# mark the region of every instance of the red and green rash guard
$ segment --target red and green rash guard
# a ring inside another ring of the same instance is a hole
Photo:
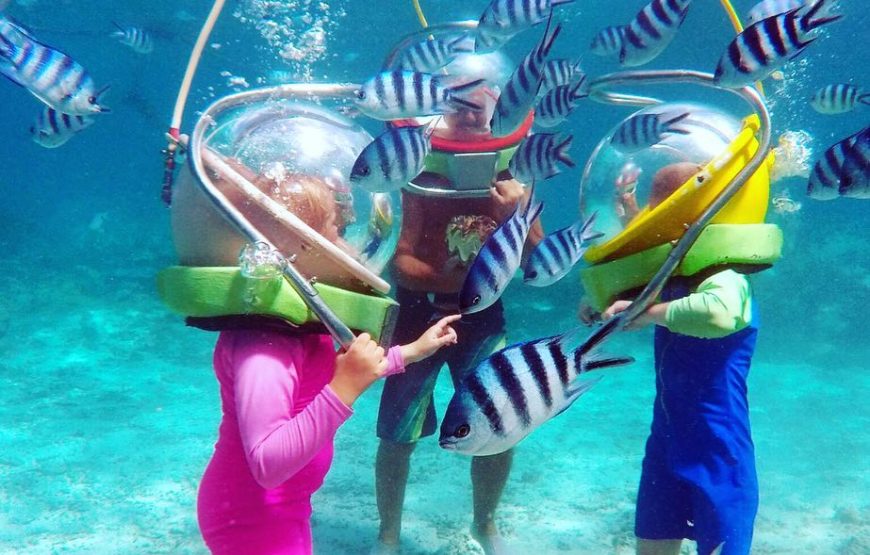
[[[333,439],[338,428],[353,413],[328,386],[334,374],[336,353],[330,336],[323,334],[298,335],[266,330],[222,331],[214,351],[214,368],[219,382],[223,413],[214,453],[200,484],[198,499],[198,519],[203,538],[213,554],[265,554],[306,555],[312,552],[310,521],[312,495],[322,484],[333,458]],[[405,371],[400,349],[395,346],[388,351],[388,374]]]

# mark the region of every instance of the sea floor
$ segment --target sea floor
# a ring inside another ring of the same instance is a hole
[[[165,554],[205,553],[195,522],[195,488],[212,449],[219,417],[217,387],[210,365],[214,335],[184,327],[180,319],[166,312],[153,294],[153,267],[143,262],[106,275],[85,265],[56,267],[44,260],[39,273],[18,264],[0,278],[0,348],[4,354],[0,369],[0,553]],[[868,378],[865,367],[848,367],[833,355],[828,366],[778,363],[775,354],[785,347],[761,342],[750,379],[752,415],[762,497],[753,553],[767,555],[800,553],[855,555],[870,553],[870,504]],[[643,445],[650,418],[653,384],[649,368],[649,337],[642,332],[616,339],[606,350],[633,354],[639,360],[631,367],[613,370],[573,407],[520,444],[498,517],[502,532],[515,553],[632,554],[633,507]],[[360,399],[354,417],[337,433],[335,465],[315,498],[314,530],[317,553],[333,555],[366,553],[376,536],[377,516],[373,492],[374,428],[380,385]],[[433,438],[420,444],[413,458],[404,519],[405,554],[480,554],[468,532],[471,508],[467,458],[442,451]],[[538,324],[515,329],[516,340],[552,324],[551,334],[574,319],[540,298],[531,303],[508,297],[508,321],[534,320]],[[449,379],[440,380],[436,394],[442,410],[450,396]]]

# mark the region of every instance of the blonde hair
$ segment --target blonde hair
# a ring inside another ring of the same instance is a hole
[[[291,174],[279,180],[271,179],[265,176],[259,175],[254,182],[257,187],[271,198],[298,217],[306,224],[319,233],[324,234],[330,216],[335,216],[337,225],[340,216],[334,193],[330,185],[321,179],[301,174]]]

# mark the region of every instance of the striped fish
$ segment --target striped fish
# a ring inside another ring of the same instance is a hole
[[[356,160],[351,172],[350,180],[352,184],[358,185],[370,193],[380,193],[398,190],[422,172],[425,158],[431,150],[431,131],[435,126],[401,127],[390,127],[365,147]]]
[[[764,19],[796,9],[801,8],[807,4],[809,0],[763,0],[751,8],[746,14],[744,25],[747,27]]]
[[[620,56],[620,63],[625,66],[638,66],[648,63],[660,54],[674,38],[687,13],[692,0],[653,0],[641,9],[635,17],[624,29],[624,34]]]
[[[143,29],[136,27],[123,27],[117,23],[112,22],[118,29],[110,34],[111,37],[116,39],[123,44],[129,47],[135,52],[141,54],[150,54],[153,50],[153,41],[150,34]]]
[[[559,86],[545,94],[535,107],[535,123],[545,127],[552,127],[562,122],[571,112],[580,100],[587,97],[588,93],[581,90],[587,76],[583,76],[580,81],[572,85],[567,85]]]
[[[361,111],[374,119],[390,120],[426,116],[453,112],[461,108],[465,108],[480,111],[483,107],[462,97],[462,94],[472,91],[485,81],[480,79],[465,83],[457,84],[445,76],[409,71],[396,70],[380,73],[366,81],[356,92],[355,104]]]
[[[570,158],[567,153],[574,136],[569,135],[564,140],[560,134],[540,133],[534,133],[525,138],[518,146],[508,164],[511,175],[518,181],[525,184],[534,184],[559,174],[561,171],[557,163],[560,162],[574,168],[575,164]]]
[[[544,205],[534,200],[534,187],[532,187],[531,196],[523,209],[518,205],[513,214],[492,232],[481,247],[470,267],[459,296],[459,307],[463,315],[482,311],[496,302],[504,291],[520,265],[523,248],[532,224],[542,211]]]
[[[448,406],[441,426],[439,444],[444,449],[468,455],[481,456],[497,454],[509,450],[537,428],[566,409],[599,380],[579,380],[580,375],[593,370],[627,364],[634,360],[629,357],[606,357],[594,354],[591,350],[599,343],[593,337],[600,337],[605,334],[596,334],[574,347],[586,328],[577,328],[565,334],[516,344],[495,353],[476,367],[460,381]]]
[[[398,68],[425,73],[433,73],[448,64],[459,54],[474,51],[471,47],[465,44],[466,36],[462,35],[448,40],[441,38],[425,39],[408,47],[403,53],[398,62]]]
[[[21,28],[4,17],[0,16],[0,72],[14,82],[26,88],[44,103],[62,113],[73,115],[87,115],[110,110],[99,104],[100,97],[108,87],[97,91],[93,80],[85,68],[64,53],[44,45],[37,41]]]
[[[865,93],[855,86],[850,84],[832,84],[821,88],[815,94],[811,102],[811,106],[818,112],[825,114],[839,114],[848,112],[854,110],[859,103],[870,104],[870,93]]]
[[[62,145],[80,131],[94,123],[94,116],[71,115],[58,112],[52,108],[45,106],[30,129],[34,142],[46,148],[56,148]]]
[[[817,38],[813,32],[824,24],[839,20],[843,16],[822,14],[828,0],[819,0],[808,9],[797,9],[778,15],[770,17],[748,27],[731,42],[718,64],[715,74],[716,83],[724,87],[737,88],[749,85],[766,77],[800,53]]]
[[[689,111],[662,121],[662,114],[637,114],[629,118],[618,127],[611,138],[611,144],[619,150],[626,152],[638,150],[654,145],[661,141],[665,133],[689,134],[686,130],[675,128],[674,125],[689,116]]]
[[[599,56],[605,57],[614,56],[620,53],[622,49],[625,33],[625,26],[607,26],[596,34],[591,43],[590,48],[593,53]]]
[[[551,31],[552,18],[539,44],[525,57],[512,74],[505,85],[497,101],[490,124],[492,134],[496,137],[501,137],[509,135],[517,129],[527,117],[535,102],[542,82],[546,58],[553,44],[561,29],[561,25],[557,24]]]
[[[603,235],[591,229],[597,216],[594,214],[584,221],[579,221],[572,225],[561,229],[547,235],[537,246],[530,256],[524,269],[524,282],[529,285],[537,287],[544,287],[552,284],[563,278],[581,258],[585,251],[587,243]]]
[[[808,197],[818,200],[830,200],[842,195],[854,198],[870,198],[870,174],[870,126],[861,131],[838,142],[826,150],[816,163],[810,175],[807,192]]]
[[[553,7],[573,2],[575,0],[492,0],[479,19],[476,31],[475,52],[480,53],[487,53],[497,50],[515,35],[549,18]]]
[[[541,91],[554,89],[559,86],[569,85],[579,80],[586,78],[581,66],[581,60],[556,59],[548,61],[544,67]]]

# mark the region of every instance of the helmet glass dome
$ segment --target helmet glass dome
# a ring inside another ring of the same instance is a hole
[[[275,215],[288,210],[313,231],[364,263],[373,273],[380,273],[391,256],[398,237],[399,215],[394,210],[398,205],[394,196],[352,189],[349,180],[350,171],[357,156],[372,139],[371,135],[350,119],[315,103],[284,99],[235,106],[212,116],[214,121],[199,147],[215,154],[265,194],[258,201],[269,205],[265,211]],[[220,172],[209,170],[209,179],[221,178]],[[251,199],[241,197],[240,202],[250,205]]]
[[[677,103],[666,103],[645,108],[624,119],[599,143],[586,165],[580,187],[581,209],[586,213],[597,211],[596,229],[604,233],[603,241],[611,240],[633,224],[638,215],[663,203],[676,190],[714,158],[725,150],[741,128],[740,120],[721,111],[695,104]]]

